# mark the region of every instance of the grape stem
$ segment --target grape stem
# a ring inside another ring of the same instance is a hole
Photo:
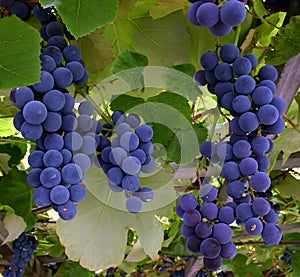
[[[285,120],[298,132],[300,133],[300,131],[295,123],[284,113],[283,115],[282,115]]]
[[[49,206],[40,207],[32,210],[32,213],[36,215],[41,214],[51,209],[52,208],[50,204]]]
[[[193,118],[191,119],[193,122],[202,117],[206,115],[212,114],[216,109],[214,108],[207,110],[203,112],[197,114],[191,117]]]
[[[272,267],[265,275],[265,277],[270,277],[273,271],[276,270],[276,269],[278,265],[276,262],[275,265],[274,263]]]

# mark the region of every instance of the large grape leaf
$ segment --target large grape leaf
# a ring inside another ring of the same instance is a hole
[[[300,191],[298,188],[300,184],[300,180],[298,180],[289,174],[288,175],[288,176],[284,178],[280,179],[280,180],[279,184],[276,185],[276,189],[278,189],[280,193],[286,197],[294,196],[297,200],[300,200]]]
[[[62,265],[60,265],[58,270],[54,276],[57,277],[75,277],[73,276],[80,277],[94,277],[95,275],[95,274],[83,268],[77,263],[67,260],[65,260]]]
[[[275,65],[279,65],[284,63],[291,58],[299,53],[300,45],[300,37],[299,33],[300,23],[300,16],[295,16],[290,19],[289,24],[288,24],[280,29],[277,36],[272,39],[272,44],[276,51],[269,51],[267,57],[267,62]]]
[[[163,17],[169,14],[178,10],[186,9],[188,5],[187,1],[177,0],[159,0],[150,8],[149,12],[153,19],[155,19]]]
[[[102,171],[95,167],[91,167],[87,172],[84,182],[88,190],[86,199],[82,202],[78,204],[78,215],[70,222],[58,220],[57,230],[61,243],[66,247],[66,253],[71,260],[78,261],[80,265],[92,271],[98,270],[102,268],[119,265],[124,258],[127,239],[127,233],[129,228],[134,228],[137,232],[145,253],[154,259],[161,247],[163,239],[163,229],[156,216],[168,213],[169,209],[173,206],[176,195],[170,182],[168,175],[161,171],[157,171],[151,176],[145,177],[141,177],[141,186],[147,186],[153,188],[155,195],[153,201],[144,204],[142,211],[137,214],[131,214],[127,212],[125,206],[126,196],[122,193],[116,193],[111,191],[108,186],[106,178]]]
[[[25,86],[39,81],[40,77],[40,61],[39,57],[40,51],[40,36],[38,31],[17,17],[13,16],[11,17],[7,17],[0,20],[0,88],[11,88],[21,86]]]
[[[55,6],[59,14],[62,18],[67,27],[72,34],[77,38],[89,34],[97,28],[111,22],[115,19],[117,12],[118,0],[70,0],[66,1],[46,0],[40,0],[41,4],[45,6]]]
[[[14,240],[18,238],[25,229],[26,225],[26,224],[23,219],[23,218],[14,214],[8,214],[10,215],[6,215],[3,221],[5,228],[8,232],[8,236],[6,238],[2,243],[3,244]]]

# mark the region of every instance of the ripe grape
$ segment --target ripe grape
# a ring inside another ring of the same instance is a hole
[[[80,183],[83,179],[84,174],[82,170],[78,165],[74,163],[70,163],[62,167],[61,172],[62,179],[65,184],[73,184]]]
[[[239,126],[243,131],[247,132],[251,132],[257,129],[259,125],[259,122],[257,117],[255,113],[251,112],[244,112],[239,118],[238,122]]]
[[[257,172],[252,176],[250,180],[250,184],[253,189],[258,192],[262,192],[266,190],[270,187],[271,182],[270,178],[267,173],[263,172]]]
[[[182,224],[181,229],[181,235],[182,233],[183,237],[188,238],[193,235],[195,234],[195,228],[191,227],[186,226],[188,225]]]
[[[73,75],[71,71],[68,68],[64,67],[59,67],[54,70],[53,73],[52,72],[55,81],[55,85],[59,88],[64,88],[68,87],[72,84],[73,80]]]
[[[216,204],[211,202],[208,202],[201,205],[200,208],[201,215],[205,218],[209,220],[213,220],[217,218],[218,212],[218,208]]]
[[[56,66],[60,65],[61,64],[63,59],[63,55],[61,51],[58,47],[54,46],[47,46],[43,51],[43,55],[47,55],[53,58],[56,64]]]
[[[64,95],[61,91],[57,90],[50,90],[45,94],[43,98],[43,102],[49,111],[59,111],[64,108],[66,100]]]
[[[215,200],[218,194],[218,191],[216,187],[210,184],[204,184],[201,188],[199,192],[199,196],[205,201],[207,202],[211,202]]]
[[[200,247],[201,241],[196,235],[193,235],[189,236],[189,237],[186,242],[186,247],[187,245],[188,250],[194,253],[199,253],[200,251]]]
[[[189,227],[193,227],[197,225],[200,222],[201,218],[201,214],[196,210],[188,210],[184,212],[183,217],[184,224],[188,226]]]
[[[145,124],[143,124],[136,128],[135,133],[136,131],[136,134],[139,138],[141,142],[147,142],[151,140],[153,136],[153,130],[149,125]]]
[[[135,196],[133,196],[128,198],[127,198],[126,202],[126,206],[127,210],[131,213],[138,213],[142,208],[142,203],[141,199]]]
[[[268,104],[272,101],[273,97],[273,95],[272,90],[267,87],[261,85],[254,89],[254,90],[251,95],[253,101],[257,106],[261,106],[267,104]]]
[[[52,36],[48,39],[47,44],[49,46],[55,46],[62,50],[67,46],[67,43],[63,36],[57,35],[53,35],[55,36]],[[47,29],[46,27],[46,31],[47,33]]]
[[[213,238],[207,238],[203,240],[200,246],[200,251],[202,255],[206,258],[213,259],[219,256],[221,251],[221,246],[217,239]]]
[[[198,203],[198,202],[196,198],[193,194],[184,194],[180,199],[179,205],[184,211],[193,210],[197,207]]]
[[[32,102],[34,99],[34,95],[32,91],[29,87],[20,87],[12,89],[12,90],[10,94],[10,99],[13,105],[20,109],[24,109],[23,108],[28,102]]]
[[[276,68],[272,65],[263,65],[265,66],[261,67],[258,73],[258,76],[261,81],[266,79],[268,80],[275,81],[278,77],[278,72]]]
[[[241,175],[240,171],[239,166],[236,162],[232,161],[228,161],[223,164],[222,171],[221,173],[224,178],[230,181],[232,181],[238,179]]]
[[[246,222],[249,218],[253,217],[253,212],[251,206],[247,203],[242,203],[237,206],[235,212],[236,210],[236,218],[240,220],[242,222]]]
[[[66,203],[69,199],[70,195],[69,191],[67,187],[62,185],[58,185],[54,187],[53,187],[50,192],[50,198],[52,202],[53,203],[57,205],[61,205]]]
[[[219,20],[219,9],[217,5],[216,4],[211,2],[201,4],[196,11],[196,18],[197,20],[200,24],[201,25],[209,27],[214,26]]]
[[[230,242],[232,238],[232,229],[227,224],[223,223],[218,223],[214,225],[213,230],[213,238],[217,239],[220,244],[225,244]]]
[[[260,235],[263,229],[263,225],[262,221],[259,218],[253,217],[247,220],[245,224],[245,228],[247,232],[250,236],[256,236]]]
[[[31,124],[36,125],[40,124],[40,123],[44,122],[47,116],[47,109],[45,105],[41,102],[37,101],[31,101],[26,103],[23,109],[23,116],[26,121]]]
[[[247,95],[252,93],[252,92],[255,88],[255,81],[251,76],[247,75],[240,75],[236,80],[235,85],[235,89],[237,93]]]
[[[262,236],[265,245],[278,245],[282,237],[282,233],[279,227],[273,223],[269,223],[265,224],[262,232]]]
[[[212,70],[217,66],[218,62],[218,57],[216,53],[212,52],[207,52],[203,54],[200,59],[200,63],[203,68],[207,70]]]
[[[255,159],[251,157],[247,157],[247,158],[242,159],[239,165],[240,170],[242,175],[245,176],[249,176],[253,175],[257,172],[258,168],[258,164],[256,160]]]
[[[65,204],[59,205],[57,206],[57,210],[59,214],[60,218],[62,218],[64,220],[70,220],[72,219],[76,216],[77,212],[77,208],[75,204],[70,200],[68,200]]]
[[[233,242],[229,242],[226,244],[221,245],[221,251],[220,256],[224,259],[229,260],[233,259],[236,255],[237,249],[236,250],[236,246]]]
[[[245,20],[246,16],[246,10],[244,6],[241,2],[237,1],[228,1],[224,3],[220,9],[220,18],[223,23],[228,26],[237,26],[239,25]]]
[[[225,81],[230,81],[232,78],[232,68],[230,64],[223,62],[224,63],[219,63],[214,69],[214,74],[217,80],[220,81],[227,82]]]
[[[217,258],[210,259],[206,257],[203,258],[203,263],[208,270],[212,271],[216,271],[220,269],[222,265],[222,257],[220,256],[215,257]]]
[[[219,211],[218,217],[219,221],[224,223],[229,224],[233,223],[235,219],[234,209],[232,207],[228,206],[223,206]]]
[[[244,57],[239,57],[235,59],[233,63],[233,73],[239,76],[244,75],[245,75],[249,74],[252,69],[252,65],[250,60]]]
[[[47,206],[51,204],[50,193],[50,189],[46,188],[42,186],[36,188],[33,194],[33,197],[36,204],[40,206]]]
[[[207,238],[212,235],[212,225],[210,223],[201,221],[196,225],[194,229],[195,233],[198,237],[202,239]]]
[[[229,63],[233,63],[235,59],[237,59],[240,55],[240,51],[236,45],[232,44],[225,44],[225,45],[221,47],[220,52],[220,57],[223,61],[224,62]]]
[[[249,98],[245,95],[237,95],[237,96],[233,98],[232,105],[233,110],[238,113],[244,113],[250,110],[251,106],[251,102]]]
[[[122,182],[122,188],[127,191],[132,192],[133,192],[137,191],[140,187],[140,181],[138,177],[136,176],[127,175],[123,177]]]
[[[226,190],[228,195],[233,198],[241,198],[243,194],[245,191],[245,187],[244,183],[238,180],[231,182],[227,184]]]
[[[268,214],[271,208],[270,204],[266,199],[262,197],[259,197],[255,199],[252,204],[252,209],[255,214],[258,215],[264,216],[264,215]]]
[[[225,36],[231,32],[232,28],[232,27],[227,25],[223,23],[221,19],[218,22],[218,23],[213,26],[209,27],[210,32],[215,35],[218,36]]]

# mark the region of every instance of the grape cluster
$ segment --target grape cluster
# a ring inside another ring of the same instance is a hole
[[[223,141],[217,144],[207,141],[201,144],[200,153],[212,162],[222,165],[221,176],[227,181],[226,190],[231,201],[219,210],[219,217],[230,218],[229,225],[234,221],[238,224],[244,224],[247,233],[251,236],[262,236],[265,245],[276,245],[281,241],[282,233],[277,225],[278,219],[277,208],[268,200],[272,195],[272,190],[271,180],[267,172],[270,165],[270,161],[266,154],[272,151],[273,143],[267,136],[271,134],[275,135],[279,134],[284,130],[285,126],[282,116],[286,109],[285,102],[280,98],[274,96],[276,88],[275,81],[278,75],[276,68],[270,65],[264,65],[258,71],[257,75],[253,75],[258,64],[257,58],[252,54],[247,54],[241,57],[239,49],[234,44],[226,44],[220,48],[218,52],[207,52],[202,55],[200,62],[204,70],[199,70],[194,77],[197,83],[201,85],[207,85],[209,91],[217,96],[218,107],[228,110],[233,118],[229,121],[230,137],[228,141]]]
[[[36,238],[35,236],[31,235],[27,232],[23,232],[13,243],[13,246],[14,256],[10,265],[9,269],[5,269],[2,273],[3,277],[21,277],[23,276],[26,265],[31,259],[33,253],[37,248],[39,243]]]
[[[14,127],[20,131],[25,139],[36,142],[36,149],[29,155],[29,164],[33,168],[28,175],[28,183],[35,188],[34,195],[35,202],[40,206],[52,205],[58,212],[61,218],[68,220],[73,219],[77,212],[75,202],[81,202],[85,197],[85,187],[79,183],[83,180],[84,174],[94,160],[93,155],[97,149],[96,133],[101,131],[101,124],[97,121],[90,119],[95,109],[90,102],[83,102],[79,107],[79,115],[78,119],[73,111],[75,102],[73,97],[69,94],[67,88],[73,83],[81,85],[87,82],[88,75],[81,60],[81,51],[76,45],[68,45],[64,37],[65,33],[63,25],[56,21],[56,17],[48,9],[43,10],[38,3],[34,8],[34,13],[39,20],[43,14],[49,23],[43,24],[47,37],[47,42],[40,56],[42,68],[40,82],[27,87],[19,87],[12,90],[10,96],[11,102],[21,110],[14,116]]]
[[[22,20],[26,20],[30,18],[31,14],[31,7],[23,0],[0,0],[0,10],[2,10],[4,16],[15,15],[22,19]]]
[[[232,228],[228,225],[235,221],[235,213],[230,204],[220,208],[215,202],[218,194],[218,191],[216,187],[210,184],[204,184],[200,190],[199,195],[203,201],[203,202],[200,206],[197,199],[193,194],[186,194],[182,196],[176,209],[178,215],[183,218],[183,224],[181,228],[182,235],[187,239],[187,248],[194,253],[199,253],[203,255],[203,262],[207,269],[211,271],[216,271],[221,267],[223,259],[229,260],[234,258],[236,254],[236,245],[231,241],[232,237]]]
[[[101,136],[101,142],[97,150],[101,152],[98,156],[98,163],[105,173],[111,190],[117,192],[124,191],[127,197],[126,206],[127,210],[132,213],[136,213],[140,211],[142,207],[142,202],[150,202],[153,198],[153,193],[152,189],[145,187],[141,188],[140,181],[140,172],[148,174],[153,172],[156,167],[156,161],[151,155],[154,148],[152,142],[153,130],[148,124],[140,124],[140,117],[135,114],[126,115],[123,111],[115,111],[112,116],[112,120],[114,124],[115,135],[110,143],[106,136]],[[114,127],[107,124],[102,125],[109,130]],[[106,135],[107,131],[103,130]]]
[[[240,25],[245,20],[246,16],[245,1],[233,0],[229,0],[223,4],[220,8],[213,0],[200,0],[196,1],[189,1],[193,3],[190,7],[188,11],[188,17],[191,23],[197,26],[204,26],[208,27],[211,33],[217,36],[226,36],[231,31],[233,27]]]
[[[280,257],[280,260],[289,265],[292,265],[293,264],[293,260],[292,255],[289,251],[286,250],[283,255],[283,256]]]

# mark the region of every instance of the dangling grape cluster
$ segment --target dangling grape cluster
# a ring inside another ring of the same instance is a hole
[[[218,191],[216,187],[210,184],[206,184],[201,187],[199,195],[203,202],[199,205],[197,198],[192,194],[186,194],[182,196],[176,209],[178,215],[183,218],[183,224],[181,228],[182,235],[187,239],[187,248],[194,253],[199,253],[203,255],[203,262],[208,270],[215,271],[221,267],[223,259],[229,260],[234,258],[236,254],[236,245],[231,241],[232,237],[232,228],[228,225],[235,221],[235,214],[234,210],[230,204],[220,208],[215,202],[218,194]]]
[[[226,190],[230,201],[218,211],[216,204],[210,202],[209,215],[214,212],[212,219],[227,225],[233,223],[244,224],[247,233],[251,236],[261,236],[264,241],[265,245],[276,245],[281,241],[282,233],[277,225],[278,219],[277,208],[269,201],[271,186],[271,180],[267,173],[271,160],[265,155],[273,150],[273,142],[266,136],[271,134],[275,135],[279,134],[284,130],[285,126],[282,116],[286,109],[285,102],[280,98],[274,96],[276,88],[275,81],[278,75],[276,68],[270,65],[262,66],[254,76],[254,72],[258,63],[257,58],[252,54],[247,54],[241,58],[239,49],[234,44],[226,44],[220,48],[218,52],[207,52],[202,55],[200,62],[204,70],[198,71],[195,75],[196,82],[201,85],[207,85],[210,92],[216,95],[219,107],[228,110],[233,117],[230,121],[230,139],[217,144],[207,141],[201,144],[200,153],[212,162],[222,165],[221,176],[227,181]],[[211,255],[208,259],[214,259],[214,268],[206,261],[207,268],[214,271],[221,267],[222,260]],[[207,245],[203,246],[199,239],[188,248],[196,247],[207,258],[203,252]],[[203,212],[208,203],[203,203],[199,208],[200,219],[204,217]],[[209,249],[220,249],[215,241],[210,240]],[[201,197],[201,190],[208,185],[204,185],[199,192]],[[183,195],[179,203],[185,200]],[[223,237],[226,232],[224,224]],[[218,246],[213,247],[213,243]],[[183,217],[185,225],[185,217]]]
[[[240,25],[245,20],[246,16],[245,1],[229,0],[223,4],[220,8],[213,0],[198,0],[194,1],[189,1],[193,3],[190,7],[188,11],[188,17],[191,23],[197,26],[203,26],[208,27],[211,33],[217,36],[223,36],[227,35],[231,31],[233,27]]]
[[[151,155],[154,148],[152,142],[153,130],[148,124],[140,124],[140,117],[135,114],[125,114],[121,111],[115,111],[112,115],[112,120],[114,124],[115,134],[111,142],[106,137],[102,138],[102,142],[97,150],[101,152],[98,156],[98,163],[105,173],[111,190],[117,192],[124,191],[127,197],[126,206],[127,210],[132,213],[136,213],[140,211],[142,207],[142,201],[147,202],[151,201],[153,198],[153,193],[152,189],[145,187],[142,188],[140,182],[140,172],[148,174],[153,172],[156,167],[156,161]],[[113,126],[103,125],[105,127],[113,128]],[[103,134],[107,134],[105,130]]]
[[[36,149],[29,155],[29,164],[33,168],[28,175],[28,183],[35,188],[34,195],[35,202],[40,206],[52,205],[62,219],[69,220],[75,217],[77,210],[75,203],[82,201],[85,197],[85,187],[80,183],[83,179],[85,170],[87,170],[94,159],[92,156],[97,148],[96,133],[101,131],[101,124],[97,121],[91,119],[92,112],[91,108],[92,104],[84,101],[79,108],[79,115],[78,119],[73,111],[75,102],[73,97],[69,94],[67,88],[73,83],[83,86],[87,81],[88,75],[81,60],[81,51],[77,46],[68,44],[64,36],[65,32],[63,25],[57,21],[52,9],[43,9],[39,4],[34,7],[34,13],[43,23],[42,27],[48,37],[43,36],[46,45],[42,50],[40,57],[42,68],[40,82],[27,87],[19,87],[12,90],[10,96],[11,102],[21,110],[14,116],[14,127],[20,131],[25,139],[36,142]]]
[[[23,276],[26,265],[31,259],[33,253],[37,248],[39,243],[36,238],[35,236],[29,234],[29,232],[23,232],[13,243],[13,247],[14,255],[11,263],[9,269],[4,270],[2,273],[3,277],[10,277],[12,276],[17,277],[21,277]]]

